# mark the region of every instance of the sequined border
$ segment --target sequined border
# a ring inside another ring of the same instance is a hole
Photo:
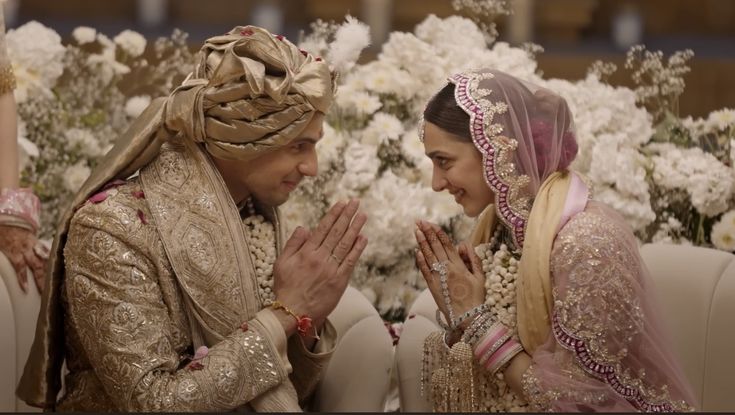
[[[585,341],[563,328],[558,318],[557,312],[553,314],[552,321],[552,329],[555,337],[562,347],[573,352],[579,364],[586,372],[599,379],[607,383],[614,391],[627,400],[637,408],[645,412],[676,412],[670,403],[653,403],[645,399],[640,389],[635,387],[624,384],[613,366],[599,363],[594,360],[591,355]]]
[[[494,78],[492,73],[475,73],[465,74],[461,73],[450,76],[449,81],[455,84],[455,101],[470,117],[470,132],[475,146],[482,154],[486,182],[494,193],[497,213],[506,226],[513,230],[512,237],[517,249],[521,249],[524,241],[525,227],[530,213],[529,200],[520,196],[521,189],[529,184],[528,176],[515,174],[513,166],[513,156],[518,142],[514,139],[501,136],[503,125],[492,122],[495,114],[504,114],[507,110],[507,104],[503,102],[493,103],[485,97],[493,92],[479,87],[479,83],[483,80]]]

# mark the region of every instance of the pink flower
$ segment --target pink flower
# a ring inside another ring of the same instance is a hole
[[[102,202],[107,199],[108,195],[109,194],[105,191],[101,191],[101,192],[95,194],[88,199],[88,201],[94,204],[97,204]]]

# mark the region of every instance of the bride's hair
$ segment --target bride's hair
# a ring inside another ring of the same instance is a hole
[[[470,121],[469,115],[461,108],[458,106],[454,96],[455,86],[452,82],[443,87],[430,101],[426,107],[424,113],[424,120],[436,125],[437,127],[462,139],[471,142],[472,140],[469,127]]]

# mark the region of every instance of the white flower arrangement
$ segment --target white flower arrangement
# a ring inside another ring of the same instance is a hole
[[[41,236],[51,239],[60,215],[98,161],[111,147],[113,142],[150,102],[150,96],[168,95],[175,79],[182,79],[189,72],[192,62],[185,35],[177,30],[171,38],[160,38],[153,46],[153,65],[142,54],[147,42],[140,34],[127,30],[116,36],[114,41],[90,27],[78,27],[72,32],[71,43],[64,45],[56,32],[34,21],[8,32],[7,41],[9,56],[17,77],[19,87],[15,90],[19,119],[18,128],[21,184],[32,188],[42,201]]]
[[[344,69],[333,109],[329,115],[325,141],[318,146],[321,164],[319,177],[295,196],[284,209],[292,227],[300,223],[313,224],[335,201],[348,197],[362,198],[362,208],[371,215],[364,231],[370,242],[352,282],[369,295],[382,315],[389,319],[404,317],[405,298],[413,298],[423,285],[413,265],[413,219],[422,218],[436,222],[459,235],[467,235],[472,223],[452,200],[430,190],[431,166],[417,135],[417,120],[427,101],[451,73],[477,67],[493,67],[552,90],[565,97],[574,115],[579,152],[573,167],[591,178],[596,199],[616,208],[629,223],[641,240],[712,245],[709,235],[697,236],[711,222],[695,223],[679,214],[685,204],[711,221],[732,207],[734,177],[728,140],[728,163],[704,150],[671,142],[660,149],[661,141],[674,140],[672,135],[660,137],[662,110],[653,107],[673,103],[683,89],[683,78],[690,52],[677,53],[664,65],[661,53],[651,53],[640,47],[631,50],[627,64],[640,86],[636,89],[613,86],[602,80],[602,72],[611,72],[610,64],[599,64],[586,78],[576,81],[545,79],[538,74],[533,51],[498,42],[471,20],[457,15],[446,18],[428,16],[412,33],[392,32],[375,60],[364,64],[340,65]],[[705,120],[680,120],[693,138],[719,134],[735,141],[735,112],[728,110],[715,111]],[[330,37],[341,29],[318,21],[303,47],[349,49]]]
[[[552,90],[565,97],[574,115],[579,152],[573,167],[591,178],[596,198],[620,211],[643,243],[651,241],[703,245],[735,252],[735,145],[735,110],[716,110],[703,119],[681,119],[662,109],[681,94],[688,53],[675,54],[665,65],[660,54],[634,48],[627,63],[640,85],[637,89],[612,86],[602,80],[603,63],[582,80],[545,79],[538,74],[534,51],[496,42],[493,35],[465,17],[428,17],[411,33],[393,32],[373,62],[357,63],[361,50],[370,45],[367,26],[350,17],[342,26],[316,21],[299,46],[315,55],[327,57],[341,71],[340,84],[319,145],[319,175],[298,188],[282,212],[287,231],[298,225],[313,225],[335,201],[357,196],[370,216],[364,231],[370,242],[354,275],[353,284],[368,296],[387,320],[403,320],[408,306],[424,286],[413,262],[413,219],[422,218],[439,224],[461,240],[473,226],[450,196],[431,191],[431,165],[417,136],[418,118],[428,100],[452,73],[477,67],[493,67]],[[7,33],[9,53],[18,79],[19,129],[23,184],[32,186],[43,202],[42,234],[52,238],[55,224],[69,199],[113,141],[154,97],[165,95],[190,71],[193,60],[181,31],[150,45],[138,34],[126,30],[111,39],[90,27],[75,28],[71,44],[63,45],[57,33],[34,21]],[[150,46],[154,59],[143,51]]]

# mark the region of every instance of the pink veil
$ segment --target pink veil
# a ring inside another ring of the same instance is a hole
[[[569,191],[566,205],[582,207],[564,220],[554,243],[550,259],[551,284],[553,288],[552,335],[532,353],[533,364],[523,377],[528,399],[539,409],[562,411],[680,411],[690,409],[695,405],[694,395],[679,365],[671,352],[658,311],[648,272],[639,254],[637,242],[629,226],[613,209],[593,201],[586,203],[587,193]],[[449,79],[455,86],[455,100],[470,117],[470,131],[476,148],[482,153],[486,180],[495,195],[495,209],[502,222],[511,229],[517,250],[522,248],[529,216],[534,200],[542,185],[553,173],[567,170],[577,153],[573,118],[565,100],[551,91],[520,80],[500,71],[484,69],[455,75]],[[586,198],[576,203],[568,203],[575,197]]]

